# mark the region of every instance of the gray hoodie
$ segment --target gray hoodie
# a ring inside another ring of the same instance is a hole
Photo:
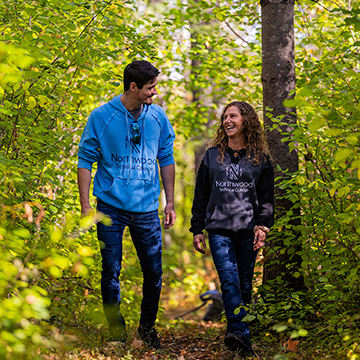
[[[260,164],[254,165],[251,159],[247,159],[246,150],[241,150],[238,156],[234,157],[234,151],[229,148],[225,155],[223,163],[216,161],[220,154],[217,147],[210,147],[204,156],[197,176],[190,231],[195,235],[201,233],[204,228],[208,231],[223,232],[233,234],[247,234],[253,231],[254,225],[262,225],[270,228],[274,222],[274,176],[273,165],[269,159],[264,159]]]

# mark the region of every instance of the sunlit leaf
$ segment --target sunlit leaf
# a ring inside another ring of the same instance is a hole
[[[339,162],[349,157],[352,153],[351,149],[343,148],[344,149],[337,150],[335,153],[335,159],[338,163]]]

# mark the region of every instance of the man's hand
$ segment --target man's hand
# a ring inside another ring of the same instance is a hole
[[[259,249],[265,245],[266,237],[266,233],[262,230],[260,229],[255,232],[254,241],[254,251],[258,250]]]
[[[173,204],[167,204],[165,208],[165,219],[164,228],[167,229],[171,228],[174,225],[176,217],[176,213]]]
[[[160,168],[160,172],[165,192],[166,199],[165,214],[164,228],[167,229],[171,228],[175,224],[176,214],[174,208],[174,192],[175,170],[175,165],[169,165]]]
[[[94,209],[89,205],[91,204],[85,204],[87,205],[82,205],[81,208],[81,217],[89,216],[94,214]]]
[[[202,234],[198,234],[194,236],[193,240],[194,248],[198,251],[203,254],[205,254],[205,249],[207,249],[207,248],[204,235]]]

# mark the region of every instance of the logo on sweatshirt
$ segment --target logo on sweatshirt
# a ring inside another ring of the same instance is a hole
[[[243,174],[243,168],[238,164],[231,163],[233,164],[226,166],[225,171],[228,180],[224,181],[215,180],[215,184],[216,188],[218,188],[220,192],[235,192],[239,193],[240,192],[245,193],[249,191],[249,188],[252,188],[254,186],[254,182],[249,183],[245,181],[240,181]]]
[[[111,153],[111,160],[115,166],[116,168],[125,169],[139,170],[154,171],[156,163],[156,159],[152,158],[144,158],[146,157],[141,158],[135,155],[136,156],[131,156],[127,155],[121,156],[116,153]]]
[[[229,180],[233,180],[237,181],[242,175],[242,169],[239,164],[236,164],[232,163],[231,165],[226,167],[226,174],[229,179]]]

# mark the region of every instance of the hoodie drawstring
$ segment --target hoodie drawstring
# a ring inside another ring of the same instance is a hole
[[[144,180],[146,181],[151,181],[151,176],[150,166],[148,162],[148,156],[146,143],[145,130],[145,118],[144,116],[143,123],[143,138],[144,152],[143,152],[145,156],[147,169],[147,175],[149,177]]]
[[[130,180],[132,164],[132,148],[130,134],[128,118],[127,111],[125,111],[126,119],[127,133],[129,148],[130,153],[129,166],[129,172],[127,182],[128,185],[130,181]]]

